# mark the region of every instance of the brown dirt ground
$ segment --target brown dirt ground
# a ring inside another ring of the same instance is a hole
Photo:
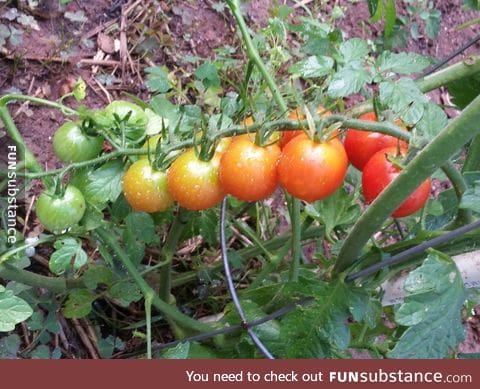
[[[25,28],[23,43],[18,47],[7,46],[7,52],[0,53],[0,95],[12,89],[25,93],[56,100],[69,77],[75,79],[80,76],[89,83],[88,96],[84,104],[92,109],[106,104],[106,95],[93,80],[94,73],[108,74],[116,78],[112,85],[105,87],[114,99],[124,90],[147,99],[148,93],[142,81],[143,74],[131,71],[128,63],[126,74],[122,77],[121,67],[108,67],[78,66],[81,59],[91,59],[98,51],[96,28],[109,22],[118,23],[108,35],[112,38],[120,38],[119,25],[121,17],[121,7],[129,2],[122,0],[72,1],[61,13],[49,12],[58,5],[58,0],[40,0],[48,11],[34,15],[41,31]],[[215,55],[214,50],[228,44],[235,46],[237,41],[231,17],[216,11],[213,7],[216,2],[209,0],[191,0],[187,1],[160,1],[162,13],[155,15],[140,12],[147,1],[139,2],[139,20],[130,14],[127,32],[129,50],[137,46],[138,32],[146,22],[156,23],[155,31],[148,32],[162,43],[149,49],[145,56],[132,52],[132,66],[143,67],[152,64],[165,65],[172,69],[183,69],[188,74],[193,68],[184,60],[187,55],[210,57]],[[443,58],[480,33],[480,24],[461,31],[454,30],[460,24],[479,15],[475,13],[459,11],[462,0],[450,0],[435,3],[442,13],[442,22],[439,37],[434,41],[430,40],[423,34],[417,41],[411,40],[407,49],[439,59]],[[16,122],[28,145],[41,163],[50,169],[58,165],[51,148],[51,138],[54,131],[65,119],[56,111],[36,106],[16,104],[12,106]],[[382,33],[382,25],[369,23],[366,2],[342,0],[335,3],[346,7],[346,16],[337,23],[345,32],[348,37],[375,37]],[[245,5],[249,23],[264,25],[269,16],[270,0],[252,0]],[[477,319],[467,326],[469,336],[460,349],[464,352],[480,351]],[[306,2],[319,20],[328,17],[332,6],[322,1]],[[75,12],[83,11],[88,19],[84,24],[65,19],[63,11]],[[433,94],[432,98],[438,101],[445,98],[444,90]],[[14,4],[10,3],[1,3],[0,15]],[[4,155],[5,139],[0,137],[0,155]],[[479,43],[462,55],[467,56],[480,48]],[[2,23],[22,28],[19,24],[1,19]],[[67,51],[69,60],[63,62],[58,59]],[[118,53],[114,53],[108,58],[117,61],[121,59]],[[88,37],[91,45],[82,44],[82,37]],[[399,9],[399,13],[406,14],[403,4]],[[296,3],[287,1],[291,6]]]

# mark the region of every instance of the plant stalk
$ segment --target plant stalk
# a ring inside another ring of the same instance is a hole
[[[173,306],[158,297],[154,291],[146,282],[142,277],[136,267],[131,261],[127,254],[120,246],[112,233],[102,228],[100,228],[95,231],[102,241],[112,249],[117,257],[125,267],[127,271],[138,286],[145,297],[151,298],[152,304],[162,313],[167,317],[187,329],[197,332],[205,332],[213,330],[209,325],[200,322],[182,313]]]

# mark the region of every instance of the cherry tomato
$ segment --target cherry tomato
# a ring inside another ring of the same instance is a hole
[[[281,131],[280,147],[283,149],[288,142],[292,139],[299,135],[303,134],[305,132],[302,130],[296,130],[292,131]],[[298,108],[293,111],[289,113],[288,118],[292,120],[304,120],[306,117]],[[321,117],[326,117],[331,115],[331,112],[326,110],[323,106],[319,106],[317,110],[317,114],[321,115]],[[338,136],[338,129],[331,134],[330,138]]]
[[[326,197],[335,192],[342,183],[346,174],[348,164],[348,160],[345,151],[341,142],[336,137],[325,142],[319,142],[309,139],[307,135],[303,134],[292,139],[285,147],[282,151],[278,166],[278,171],[280,184],[292,195],[308,202],[312,202]]]
[[[258,146],[247,136],[240,136],[233,141],[221,158],[220,169],[220,181],[226,192],[243,201],[257,201],[266,198],[274,192],[278,185],[278,181],[276,167],[280,153],[280,148],[276,143],[265,147]]]
[[[102,149],[103,143],[103,137],[99,136],[91,136],[87,134],[80,128],[79,123],[71,122],[66,122],[57,129],[53,137],[53,148],[56,155],[61,161],[69,163],[72,162],[80,162],[95,158],[99,154]]]
[[[344,143],[345,149],[351,164],[361,171],[370,158],[377,152],[385,148],[392,146],[398,146],[404,148],[408,147],[407,143],[391,136],[375,132],[365,131],[353,129],[349,129],[347,132]],[[358,117],[362,120],[373,121],[378,121],[374,112],[370,112]]]
[[[219,175],[220,155],[216,153],[210,161],[201,161],[197,156],[194,149],[189,149],[178,157],[171,166],[168,173],[168,185],[170,192],[175,200],[183,207],[192,210],[204,210],[212,207],[216,205],[224,198],[225,194],[219,180]]]
[[[362,185],[364,198],[369,203],[373,201],[400,173],[401,169],[388,159],[397,156],[399,150],[402,157],[406,155],[407,150],[404,148],[400,150],[396,147],[390,147],[379,151],[372,156],[365,166],[362,173]],[[393,217],[404,217],[413,214],[422,208],[428,199],[431,189],[431,179],[429,178],[420,185],[392,214]]]
[[[173,199],[168,190],[167,185],[167,173],[155,170],[147,159],[140,159],[132,164],[126,172],[123,178],[123,192],[129,204],[137,211],[141,211],[150,213],[163,211],[170,207],[173,203]]]
[[[41,194],[36,203],[36,213],[39,220],[46,229],[55,232],[60,232],[73,226],[81,220],[85,212],[86,206],[85,200],[83,195],[74,185],[68,185],[65,189],[64,193],[60,195],[55,195],[44,192]]]

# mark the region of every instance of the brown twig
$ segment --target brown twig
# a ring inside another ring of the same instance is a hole
[[[78,319],[72,319],[72,322],[83,344],[84,344],[88,351],[92,359],[99,359],[98,353],[97,352],[89,337],[82,326]]]

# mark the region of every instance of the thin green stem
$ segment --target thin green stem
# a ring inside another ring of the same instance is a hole
[[[457,197],[460,200],[467,189],[467,185],[462,175],[456,168],[452,162],[448,162],[441,167],[443,171],[452,184]],[[472,211],[469,209],[458,208],[457,215],[451,226],[448,228],[454,228],[458,227],[462,225],[471,223],[473,219],[472,215]]]
[[[471,102],[459,116],[453,120],[420,152],[416,156],[398,176],[369,207],[357,221],[347,237],[341,249],[333,272],[337,274],[345,270],[357,261],[363,248],[375,231],[379,230],[384,222],[401,203],[426,179],[433,174],[438,167],[446,164],[452,156],[475,136],[480,133],[480,128],[478,124],[480,120],[480,96]]]
[[[3,253],[0,257],[0,265],[1,265],[5,262],[11,257],[17,253],[24,251],[28,248],[31,247],[35,247],[44,243],[54,241],[57,237],[49,235],[51,236],[45,236],[35,241],[28,243],[24,243],[15,247],[10,250]]]
[[[300,211],[301,205],[300,200],[293,198],[291,200],[291,210],[290,214],[292,230],[292,261],[290,269],[289,280],[292,282],[297,282],[299,273],[300,266],[300,262],[302,250],[301,239],[301,230]]]
[[[0,117],[4,124],[8,134],[15,144],[16,150],[19,154],[25,164],[25,168],[31,171],[38,172],[42,172],[43,170],[41,166],[38,162],[25,143],[13,120],[7,107],[5,104],[0,103]],[[48,179],[43,182],[47,186],[53,185],[53,181]]]
[[[188,221],[189,211],[181,207],[180,207],[177,215],[171,227],[161,252],[161,262],[166,264],[160,268],[159,296],[162,300],[170,302],[171,298],[172,276],[172,260],[182,232]]]
[[[27,95],[9,94],[0,97],[0,105],[4,106],[13,101],[28,101],[40,105],[46,106],[60,110],[63,114],[70,115],[78,115],[78,112],[75,110],[58,102],[51,101],[44,99]]]
[[[287,112],[288,108],[273,77],[264,64],[252,40],[246,23],[241,12],[238,0],[226,0],[227,3],[232,13],[236,20],[244,41],[249,59],[253,62],[261,74],[268,86],[277,104],[282,112]]]
[[[95,231],[102,241],[112,249],[125,268],[142,292],[144,296],[152,296],[152,304],[168,318],[174,321],[183,327],[196,332],[207,332],[213,329],[208,325],[200,322],[182,313],[177,309],[157,296],[154,291],[142,277],[136,267],[131,261],[128,255],[120,246],[112,233],[102,228],[95,230]]]
[[[153,296],[150,294],[146,294],[144,300],[145,311],[146,321],[146,325],[147,347],[147,359],[152,359],[152,341],[151,320],[151,312],[152,300]]]
[[[64,294],[65,293],[72,289],[83,286],[83,279],[67,279],[63,277],[50,277],[41,275],[18,268],[8,263],[5,263],[0,266],[0,278],[17,282],[34,287],[43,288],[47,289],[54,293]]]

